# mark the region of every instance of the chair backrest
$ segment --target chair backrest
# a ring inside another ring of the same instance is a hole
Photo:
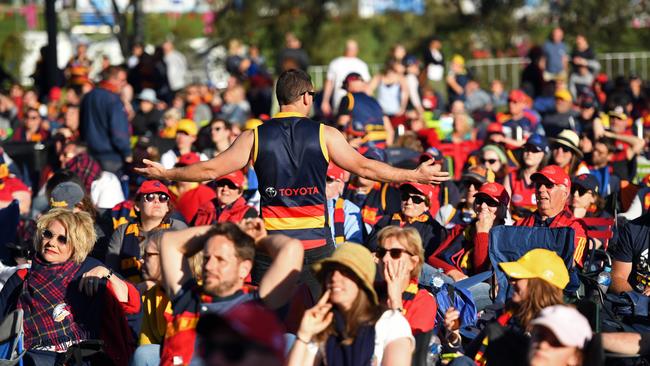
[[[498,284],[498,291],[495,302],[505,303],[512,293],[506,276],[497,264],[503,262],[515,261],[531,250],[537,248],[547,249],[556,252],[563,260],[569,271],[570,281],[565,289],[566,293],[574,293],[579,288],[580,282],[574,264],[573,256],[574,250],[574,239],[575,233],[573,229],[569,227],[558,228],[538,227],[526,227],[498,226],[490,229],[489,248],[489,256]]]
[[[587,229],[586,232],[587,238],[592,239],[597,239],[601,241],[603,250],[607,250],[610,239],[614,236],[613,230],[612,230],[616,220],[612,217],[585,217],[580,219],[579,219]]]
[[[23,309],[16,309],[7,315],[0,324],[0,360],[9,361],[19,360],[22,356],[23,350],[18,347],[22,344],[23,330]],[[0,362],[0,364],[8,364],[5,362]]]

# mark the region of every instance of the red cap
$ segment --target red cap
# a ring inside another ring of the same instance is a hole
[[[197,333],[203,338],[219,331],[219,322],[223,322],[236,333],[246,340],[257,344],[267,349],[279,360],[284,362],[285,358],[285,340],[284,336],[285,332],[284,328],[273,312],[254,302],[245,302],[220,315],[213,313],[209,313],[202,316],[197,326]]]
[[[570,189],[571,187],[571,182],[569,177],[567,173],[560,167],[556,165],[548,165],[538,172],[534,173],[530,178],[534,181],[541,177],[545,178],[554,184],[559,185],[564,185]]]
[[[245,180],[245,178],[241,170],[236,171],[218,178],[214,181],[227,180],[231,182],[237,186],[238,188],[242,188]]]
[[[404,187],[409,186],[413,187],[416,190],[430,199],[428,200],[431,201],[433,197],[433,186],[428,184],[424,184],[412,182],[405,182],[407,183],[403,183],[398,187],[401,189]]]
[[[346,171],[338,166],[332,162],[330,162],[328,168],[326,177],[331,178],[331,179],[345,181],[345,175]]]
[[[519,89],[514,89],[509,93],[508,98],[509,101],[513,101],[519,103],[527,102],[528,98],[528,95],[521,90]]]
[[[510,200],[509,196],[503,185],[495,182],[490,183],[486,183],[481,186],[479,190],[474,196],[475,197],[482,195],[486,196],[496,201],[505,206],[507,206]]]
[[[142,183],[140,187],[136,193],[136,195],[141,195],[151,193],[164,193],[170,196],[170,193],[166,185],[157,180],[147,180]]]
[[[59,101],[62,95],[62,91],[60,87],[54,87],[50,89],[48,97],[49,101]]]
[[[496,133],[500,134],[504,134],[502,124],[498,122],[493,122],[488,125],[486,130],[487,134],[492,134]]]
[[[195,152],[192,152],[181,155],[178,159],[176,166],[185,166],[194,164],[200,162],[200,155]]]

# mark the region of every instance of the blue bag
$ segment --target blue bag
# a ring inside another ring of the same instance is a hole
[[[445,283],[440,289],[436,295],[437,306],[436,323],[442,326],[444,322],[445,313],[449,307],[453,307],[460,312],[461,328],[471,327],[475,325],[478,319],[476,306],[470,292],[464,288],[457,287],[452,284]]]

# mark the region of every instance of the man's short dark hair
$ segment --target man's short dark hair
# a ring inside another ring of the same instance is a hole
[[[614,141],[610,138],[605,137],[601,137],[595,142],[598,143],[605,145],[608,150],[609,153],[614,153],[616,150],[616,146]]]
[[[288,105],[294,102],[305,93],[311,91],[313,87],[310,76],[306,72],[299,69],[291,69],[286,71],[285,71],[279,76],[276,87],[276,93],[277,99],[280,105]]]
[[[254,239],[247,234],[237,225],[230,222],[224,223],[217,223],[204,234],[199,240],[203,240],[204,246],[213,236],[224,236],[234,244],[236,255],[240,260],[248,260],[253,261],[255,254],[255,244]]]
[[[115,78],[121,72],[126,72],[126,70],[124,67],[117,65],[112,65],[108,67],[102,72],[102,76],[104,80],[110,80],[111,78]]]

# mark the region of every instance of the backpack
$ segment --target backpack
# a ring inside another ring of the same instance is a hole
[[[455,287],[453,284],[444,283],[442,286],[435,296],[436,296],[437,305],[436,324],[442,326],[444,322],[445,313],[449,307],[453,307],[460,312],[460,320],[461,328],[471,327],[475,325],[478,319],[476,306],[471,293],[467,289]]]

